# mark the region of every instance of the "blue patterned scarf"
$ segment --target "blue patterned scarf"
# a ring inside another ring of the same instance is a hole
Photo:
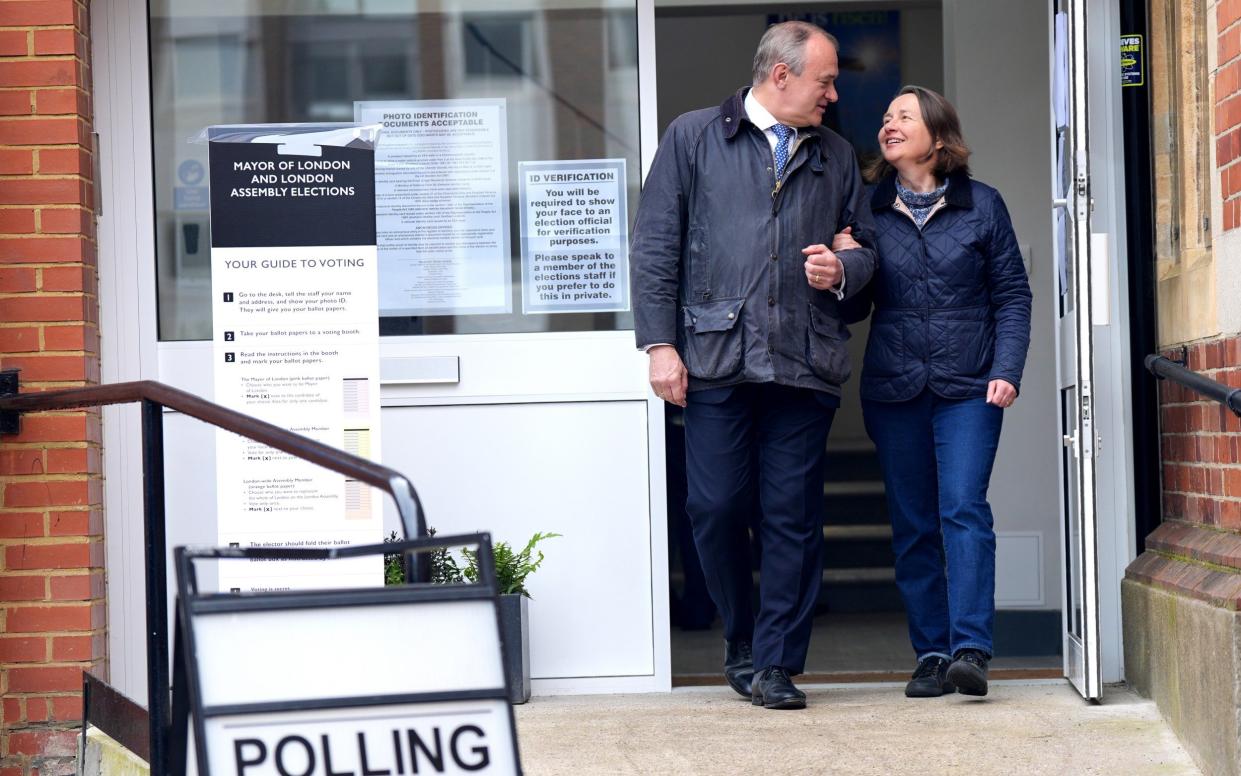
[[[942,184],[932,191],[923,193],[909,190],[903,186],[898,178],[896,182],[897,192],[899,197],[913,215],[916,225],[921,229],[935,204],[944,194],[947,188],[947,180]]]

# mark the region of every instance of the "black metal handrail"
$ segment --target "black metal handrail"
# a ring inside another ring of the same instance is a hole
[[[1144,360],[1146,368],[1157,378],[1170,380],[1224,405],[1241,418],[1241,388],[1234,388],[1197,373],[1174,361],[1160,355],[1150,354]]]
[[[164,773],[167,765],[170,716],[169,639],[167,596],[167,558],[164,490],[163,411],[165,407],[240,435],[383,490],[393,498],[407,540],[427,536],[425,516],[413,484],[399,472],[156,381],[138,381],[52,391],[19,394],[18,370],[0,371],[0,434],[19,434],[21,413],[64,410],[138,402],[142,407],[144,523],[148,700],[150,720],[150,765],[153,774]],[[406,555],[406,574],[415,581],[429,581],[429,563]]]

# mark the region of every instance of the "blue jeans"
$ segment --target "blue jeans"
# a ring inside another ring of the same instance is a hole
[[[930,655],[949,656],[966,647],[991,655],[994,614],[995,536],[987,493],[1001,428],[1003,411],[979,398],[956,400],[942,398],[927,389],[912,400],[892,403],[862,400],[866,429],[876,446],[883,473],[893,533],[896,580],[906,608],[911,641],[919,660]]]
[[[827,436],[839,401],[835,396],[805,388],[749,383],[689,392],[684,414],[686,439],[687,505],[707,587],[722,617],[727,641],[752,641],[754,667],[782,666],[791,674],[803,673],[822,575],[823,466]],[[759,513],[756,533],[760,562],[759,609],[753,611],[752,596],[750,521],[756,507]]]

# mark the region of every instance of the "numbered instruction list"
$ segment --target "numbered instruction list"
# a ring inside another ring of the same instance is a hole
[[[374,229],[373,152],[370,148],[322,146],[320,158],[281,155],[275,142],[212,142],[210,149],[212,212],[212,265],[215,401],[238,411],[362,457],[376,459],[379,448],[377,254]],[[381,500],[371,487],[230,432],[220,431],[216,438],[218,535],[221,543],[241,547],[326,547],[379,542],[382,537]],[[327,563],[283,561],[228,561],[218,566],[221,590],[264,591],[381,584],[381,565],[377,557]]]
[[[524,313],[604,312],[628,310],[628,252],[625,159],[530,162],[519,164],[521,187],[521,223]]]

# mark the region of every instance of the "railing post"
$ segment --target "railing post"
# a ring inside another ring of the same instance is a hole
[[[150,729],[150,767],[153,774],[167,773],[167,736],[170,722],[169,711],[170,699],[169,674],[165,513],[163,426],[163,406],[151,400],[142,399],[144,525],[146,568],[146,615],[148,706]]]
[[[0,370],[0,398],[19,394],[19,370],[15,369]],[[11,410],[2,410],[0,414],[0,434],[15,435],[20,432],[20,412]]]

